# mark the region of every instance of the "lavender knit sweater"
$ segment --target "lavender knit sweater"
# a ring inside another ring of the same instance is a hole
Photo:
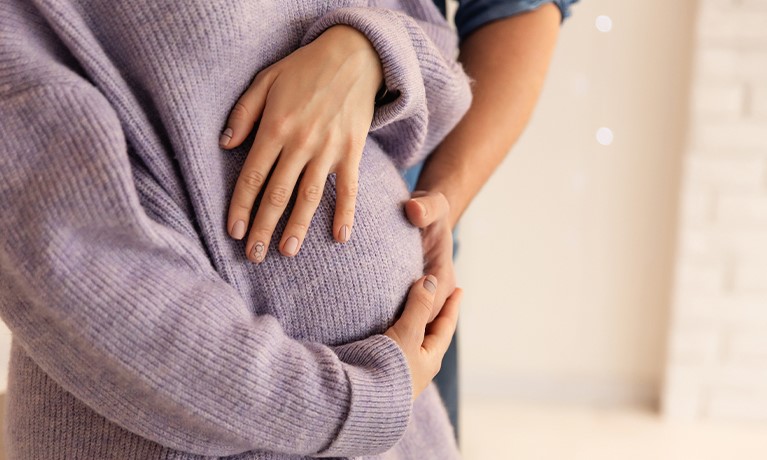
[[[0,13],[0,314],[13,333],[6,429],[7,450],[13,459],[279,459],[311,456],[440,459],[458,456],[446,414],[433,384],[412,404],[408,363],[396,343],[382,334],[396,317],[411,283],[423,272],[419,231],[405,221],[400,204],[408,196],[398,170],[424,157],[458,121],[471,101],[467,78],[455,60],[456,38],[429,0],[375,1],[232,0],[208,1],[1,0]],[[333,177],[329,178],[321,204],[298,257],[284,258],[275,251],[259,266],[244,259],[243,243],[227,237],[225,225],[228,200],[250,143],[230,153],[218,149],[218,135],[234,102],[258,71],[311,40],[333,24],[348,24],[365,33],[380,54],[388,87],[401,93],[395,102],[377,109],[363,155],[354,235],[348,244],[336,244],[330,234],[334,205]]]

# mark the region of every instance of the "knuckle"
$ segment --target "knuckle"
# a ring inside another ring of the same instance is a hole
[[[242,184],[246,186],[250,191],[255,191],[259,189],[265,182],[266,177],[263,173],[255,169],[249,169],[242,171],[240,178]]]
[[[265,242],[271,239],[272,230],[267,227],[264,222],[254,221],[249,236],[250,239]]]
[[[271,75],[272,70],[272,66],[270,66],[263,69],[255,75],[255,76],[252,83],[255,85],[263,81],[268,77]]]
[[[358,185],[356,181],[351,183],[345,184],[340,184],[337,189],[337,194],[342,197],[349,198],[355,198],[358,194],[359,189]]]
[[[416,303],[419,307],[425,309],[429,313],[431,313],[433,306],[433,302],[431,298],[425,294],[421,294],[416,297]]]
[[[339,150],[343,147],[343,143],[339,141],[340,136],[335,131],[331,131],[325,134],[324,144],[327,150],[335,151]]]
[[[356,153],[362,150],[364,141],[357,136],[352,133],[348,133],[344,138],[343,144],[346,151],[352,153]]]
[[[251,118],[251,113],[243,103],[237,102],[233,108],[231,112],[231,120],[247,120]]]
[[[305,234],[308,230],[308,225],[304,222],[294,222],[290,224],[292,231],[288,234],[301,235]]]
[[[290,192],[287,187],[279,185],[280,186],[275,186],[267,193],[268,200],[270,204],[276,207],[282,207],[286,205],[290,195]]]
[[[233,200],[231,204],[231,211],[234,213],[241,214],[249,217],[252,205],[252,201],[249,205],[247,202],[240,200]]]
[[[353,219],[355,215],[355,211],[354,207],[348,207],[350,208],[346,208],[341,211],[341,217],[342,217],[347,220],[353,220]]]
[[[266,129],[268,136],[278,138],[284,138],[289,134],[290,130],[290,119],[285,116],[277,116],[271,115],[269,123]]]
[[[313,184],[306,186],[303,190],[302,196],[307,202],[314,203],[318,203],[322,195],[322,189],[317,185]]]
[[[292,143],[300,148],[304,148],[310,145],[313,134],[313,131],[311,127],[302,127],[295,132],[292,136]]]

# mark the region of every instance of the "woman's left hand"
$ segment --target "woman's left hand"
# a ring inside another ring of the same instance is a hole
[[[323,192],[328,175],[336,172],[336,207],[332,232],[337,241],[346,242],[350,237],[353,221],[360,159],[373,115],[375,94],[381,85],[383,72],[378,54],[364,35],[352,27],[338,24],[330,28],[312,42],[258,73],[253,82],[234,106],[220,140],[220,147],[229,149],[239,146],[249,134],[260,117],[260,122],[254,141],[236,183],[229,209],[227,228],[232,238],[241,239],[245,236],[253,207],[259,192],[263,195],[246,243],[246,255],[253,262],[259,263],[265,259],[273,232],[299,180],[297,199],[279,244],[282,255],[293,256],[298,253]]]

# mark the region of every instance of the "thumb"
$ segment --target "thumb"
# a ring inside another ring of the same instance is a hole
[[[411,196],[413,197],[405,203],[405,208],[406,214],[410,222],[415,226],[419,228],[425,228],[442,218],[447,216],[449,208],[447,200],[443,194],[439,192],[431,192],[415,191]]]
[[[431,316],[434,306],[434,299],[437,287],[437,278],[433,275],[428,275],[415,282],[410,289],[404,310],[400,318],[394,325],[397,329],[398,335],[406,337],[417,338],[419,345],[422,341],[425,333],[425,328]]]

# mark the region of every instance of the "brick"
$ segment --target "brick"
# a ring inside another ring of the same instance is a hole
[[[763,294],[767,297],[767,259],[760,261],[749,261],[751,262],[742,261],[733,267],[733,284],[732,289],[736,292],[746,294]],[[767,302],[764,308],[767,309]]]
[[[674,324],[683,324],[718,325],[724,328],[758,328],[767,330],[767,296],[744,293],[731,293],[715,295],[704,295],[694,292],[676,292],[674,296],[673,311],[672,315]]]
[[[732,331],[728,338],[726,347],[728,360],[737,363],[755,363],[763,366],[767,361],[767,328],[740,328]]]
[[[767,0],[740,0],[739,5],[743,10],[752,11],[767,11]]]
[[[767,231],[767,191],[763,192],[737,192],[739,191],[730,192],[725,189],[718,194],[716,202],[715,213],[715,220],[720,224],[724,226],[735,226],[740,227],[757,226]]]
[[[767,86],[755,86],[751,88],[749,104],[750,106],[749,115],[758,119],[767,119]]]
[[[694,263],[683,260],[677,263],[676,277],[675,281],[677,289],[688,290],[701,294],[705,294],[709,293],[718,294],[722,292],[724,288],[725,272],[725,265],[723,262],[707,263]]]
[[[679,252],[682,257],[707,258],[718,258],[748,262],[767,260],[767,231],[757,228],[746,229],[742,228],[736,228],[726,229],[714,227],[710,228],[684,228],[679,248]]]
[[[761,120],[742,120],[700,121],[693,124],[691,135],[693,149],[703,149],[711,151],[729,152],[733,150],[750,150],[762,152],[767,152],[767,125]]]
[[[767,299],[763,296],[753,296],[746,294],[736,294],[717,303],[719,309],[716,313],[721,319],[723,325],[734,328],[751,327],[757,327],[767,330],[767,308],[765,308]]]
[[[732,155],[707,155],[691,154],[684,159],[685,167],[685,183],[697,187],[706,187],[711,186],[733,190],[743,189],[750,190],[762,190],[765,180],[765,160],[764,155],[758,154]]]
[[[754,422],[767,422],[767,392],[755,390],[757,391],[746,392],[730,390],[726,390],[712,391],[706,405],[706,412],[709,418],[721,420],[746,420]]]
[[[663,394],[663,412],[668,417],[691,419],[706,417],[767,421],[767,134],[767,0],[703,0],[699,7],[689,138],[690,150],[684,160],[683,184],[680,197],[679,237],[666,375]]]
[[[767,52],[763,48],[746,49],[724,46],[711,45],[700,47],[696,52],[694,72],[697,84],[706,84],[714,82],[740,82],[749,81],[757,83],[763,82],[767,77]]]
[[[669,358],[674,365],[705,366],[715,364],[718,359],[721,343],[721,327],[713,321],[709,322],[689,322],[677,319],[669,344]]]
[[[767,392],[767,368],[760,366],[749,366],[724,364],[706,375],[706,383],[712,388],[729,388],[735,390],[746,392],[751,391],[762,391]]]
[[[705,185],[700,188],[690,184],[691,181],[685,181],[681,193],[681,201],[679,210],[681,223],[684,225],[703,225],[712,223],[715,208],[714,187]]]
[[[710,118],[718,119],[721,118],[737,118],[742,114],[744,107],[744,88],[743,84],[736,83],[722,84],[708,84],[698,83],[693,90],[693,108],[695,117]]]
[[[662,411],[664,416],[671,419],[680,420],[692,420],[697,418],[701,415],[702,389],[702,383],[704,379],[704,372],[702,368],[695,366],[671,366],[667,373],[663,388],[662,403]]]
[[[736,8],[723,4],[708,2],[702,2],[698,19],[697,34],[699,38],[705,42],[710,42],[743,45],[756,45],[767,44],[767,30],[765,26],[767,22],[767,12],[757,9]]]

